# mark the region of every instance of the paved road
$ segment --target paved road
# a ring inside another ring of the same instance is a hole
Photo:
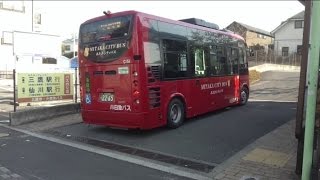
[[[223,162],[243,148],[274,129],[294,118],[296,109],[296,102],[299,73],[266,72],[262,76],[262,80],[251,88],[251,101],[245,106],[235,107],[217,112],[211,113],[188,120],[182,127],[172,130],[165,128],[159,128],[148,131],[129,131],[112,129],[99,126],[87,126],[81,123],[53,129],[53,131],[65,134],[76,139],[82,139],[83,144],[94,141],[101,146],[105,146],[102,142],[107,142],[114,143],[131,147],[164,154],[183,159],[188,159],[194,162],[202,162],[216,166]],[[9,132],[12,133],[11,138],[0,139],[0,145],[5,142],[6,146],[0,148],[0,160],[2,164],[17,173],[30,179],[152,179],[185,179],[179,176],[176,176],[156,170],[117,160],[63,145],[50,142],[19,133]],[[0,128],[0,133],[5,130]]]
[[[152,169],[125,162],[82,150],[33,137],[25,134],[0,127],[0,135],[6,134],[10,134],[10,136],[0,138],[0,161],[3,166],[28,180],[87,180],[91,179],[98,180],[104,180],[108,179],[113,180],[123,180],[127,179],[134,180],[148,179],[153,180],[183,180],[188,178],[177,176]]]
[[[175,156],[179,156],[219,164],[249,144],[277,127],[294,118],[296,103],[262,102],[250,102],[247,106],[232,108],[228,110],[209,114],[190,120],[181,127],[174,130],[170,130],[166,128],[161,128],[145,132],[136,132],[121,130],[115,130],[108,128],[93,126],[89,127],[83,124],[78,124],[55,129],[57,131],[74,136],[89,137],[95,139],[123,144],[130,146],[171,154]]]
[[[11,111],[13,108],[13,106],[9,103],[13,101],[13,95],[12,88],[6,83],[4,83],[4,80],[0,79],[0,123],[2,123],[4,121],[9,119],[9,115],[8,110]]]
[[[297,101],[298,94],[299,78],[299,72],[276,72],[268,71],[270,72],[266,72],[262,73],[261,81],[251,87],[251,92],[250,99],[261,100],[284,101]]]
[[[53,129],[56,131],[74,136],[87,137],[98,140],[122,144],[133,147],[169,154],[174,156],[209,162],[215,164],[221,163],[246,146],[277,127],[294,118],[296,109],[296,102],[278,102],[281,101],[296,101],[299,73],[266,72],[262,74],[262,81],[252,87],[251,98],[258,101],[249,102],[246,106],[229,108],[231,109],[208,114],[189,120],[181,127],[174,130],[170,130],[166,128],[159,128],[154,130],[141,132],[136,132],[121,130],[116,130],[99,126],[87,126],[83,124],[79,124]],[[266,100],[271,100],[270,102],[260,101],[261,99]],[[272,100],[278,100],[273,103]]]

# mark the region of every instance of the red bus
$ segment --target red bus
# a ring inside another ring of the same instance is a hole
[[[79,40],[79,63],[81,102],[81,112],[84,123],[102,125],[114,127],[148,129],[166,125],[172,128],[178,128],[186,118],[190,118],[202,114],[231,106],[246,104],[249,94],[248,65],[246,59],[246,45],[242,37],[231,32],[220,30],[215,24],[194,18],[177,21],[151,15],[135,11],[126,11],[116,13],[104,12],[105,15],[87,21],[80,25]]]

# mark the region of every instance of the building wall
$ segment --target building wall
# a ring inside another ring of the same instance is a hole
[[[246,42],[248,46],[248,47],[259,44],[260,45],[265,47],[266,50],[269,44],[273,44],[272,39],[273,38],[268,36],[262,35],[262,36],[266,37],[264,38],[258,37],[258,34],[254,32],[248,31],[246,33]]]
[[[20,0],[10,1],[6,0],[2,1],[0,0],[0,20],[1,24],[0,29],[0,35],[1,39],[0,48],[0,77],[7,72],[11,73],[14,68],[24,70],[32,69],[36,71],[47,69],[59,69],[59,66],[66,66],[67,62],[64,61],[63,63],[58,62],[61,58],[61,40],[57,41],[58,52],[53,58],[57,58],[57,64],[46,64],[42,61],[42,57],[36,54],[41,54],[39,47],[46,47],[47,44],[52,44],[52,42],[42,42],[30,40],[30,43],[27,43],[25,50],[32,49],[32,52],[27,52],[31,54],[25,55],[14,55],[17,51],[17,46],[13,44],[13,37],[14,31],[30,33],[33,32],[44,34],[49,34],[45,32],[40,32],[43,24],[43,19],[41,16],[41,24],[36,24],[39,22],[36,18],[40,11],[34,8],[36,1],[33,2],[28,0]],[[32,17],[32,10],[34,15]],[[17,37],[14,38],[17,40]]]
[[[31,1],[15,1],[11,2],[15,7],[16,9],[20,9],[19,5],[20,6],[24,6],[24,12],[12,10],[9,10],[10,6],[10,1],[0,1],[1,5],[3,2],[3,8],[0,8],[0,20],[1,24],[0,29],[0,33],[1,39],[5,38],[5,42],[9,44],[5,44],[1,43],[0,46],[0,71],[12,70],[14,66],[13,46],[10,41],[10,37],[12,40],[12,32],[15,31],[31,31],[32,29],[32,5]]]
[[[79,51],[78,50],[78,40],[76,40],[75,44],[72,40],[72,42],[67,41],[69,42],[63,42],[63,46],[68,46],[71,48],[69,50],[65,50],[64,53],[68,53],[76,51],[75,52]]]
[[[282,47],[289,47],[289,53],[296,53],[297,51],[297,47],[298,45],[302,45],[303,33],[303,28],[295,29],[294,24],[294,20],[292,20],[288,22],[278,30],[274,33],[275,38],[274,43],[275,50],[278,55],[281,55],[282,51]]]

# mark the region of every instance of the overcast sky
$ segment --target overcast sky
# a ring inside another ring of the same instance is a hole
[[[271,31],[277,27],[281,22],[298,13],[304,10],[304,6],[300,4],[297,0],[285,1],[34,1],[34,9],[36,10],[40,9],[43,15],[43,30],[63,36],[65,36],[74,32],[78,32],[80,24],[86,20],[90,19],[97,16],[101,16],[103,11],[111,10],[111,12],[115,12],[127,10],[135,10],[176,20],[194,17],[218,24],[220,28],[224,28],[234,21],[241,22],[267,31]]]

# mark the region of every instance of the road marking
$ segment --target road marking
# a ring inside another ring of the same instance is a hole
[[[0,114],[0,116],[2,116],[8,118],[10,116],[8,115]],[[1,111],[0,110],[0,112],[1,112]]]
[[[11,121],[9,120],[0,120],[0,123],[9,123]]]
[[[283,100],[271,100],[257,99],[250,99],[247,101],[252,102],[281,102],[292,103],[296,103],[297,101]]]
[[[195,173],[195,171],[189,170],[191,171],[184,170],[176,166],[169,165],[164,163],[163,164],[158,163],[154,161],[148,161],[144,158],[139,158],[122,153],[109,150],[106,150],[95,146],[87,145],[83,145],[82,143],[78,143],[72,142],[46,135],[27,131],[28,130],[17,129],[19,128],[10,127],[6,125],[2,125],[0,124],[1,127],[7,128],[13,130],[30,135],[31,136],[46,140],[60,144],[65,145],[83,150],[106,156],[115,159],[135,164],[149,168],[157,170],[176,175],[193,179],[200,180],[213,180],[210,177],[203,173]]]
[[[6,88],[0,87],[0,89],[8,91],[13,92],[13,88]]]

